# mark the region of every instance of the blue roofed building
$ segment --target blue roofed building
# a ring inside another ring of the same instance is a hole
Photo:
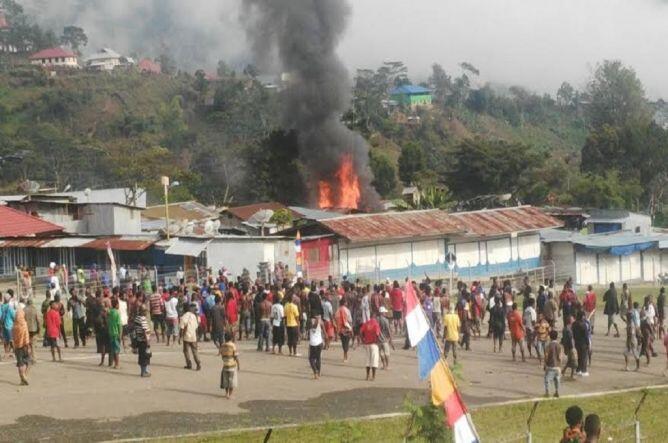
[[[422,107],[430,107],[432,103],[432,92],[430,89],[415,85],[403,85],[390,90],[390,96],[391,100],[397,103],[411,108]]]

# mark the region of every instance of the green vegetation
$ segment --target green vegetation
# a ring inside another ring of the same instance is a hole
[[[295,441],[312,442],[320,441],[367,442],[402,442],[406,436],[412,441],[451,441],[451,433],[447,431],[444,439],[434,438],[443,429],[441,412],[434,408],[422,408],[428,411],[420,422],[421,428],[410,427],[410,416],[361,421],[340,421],[278,429],[273,430],[270,441],[278,443]],[[574,404],[580,405],[585,414],[596,413],[601,417],[602,423],[601,441],[632,441],[634,434],[634,412],[644,393],[637,391],[584,398],[551,400],[540,402],[533,418],[531,428],[534,441],[558,441],[566,425],[564,415],[566,408]],[[471,415],[482,441],[488,442],[507,441],[525,441],[526,423],[534,404],[527,402],[517,404],[479,408],[472,411]],[[663,419],[665,405],[668,400],[668,390],[649,390],[639,413],[643,441],[652,442],[664,441],[668,428],[668,422]],[[262,441],[267,431],[254,432],[226,433],[203,437],[178,439],[184,442],[229,442]]]
[[[195,198],[207,204],[243,203],[262,200],[277,200],[291,204],[304,204],[311,193],[304,185],[308,173],[299,154],[299,134],[280,124],[281,93],[262,85],[257,68],[249,64],[239,75],[222,60],[215,75],[198,69],[194,74],[180,72],[172,57],[164,54],[157,58],[164,75],[143,75],[131,69],[96,74],[73,70],[52,75],[26,63],[26,53],[62,42],[78,52],[89,40],[83,28],[66,25],[60,37],[33,24],[14,0],[0,0],[12,25],[11,32],[2,33],[0,43],[17,48],[18,54],[0,55],[0,155],[3,159],[0,191],[15,193],[28,178],[55,189],[113,186],[146,187],[150,204],[161,201],[159,177],[165,174],[182,184],[173,191],[172,200]],[[366,138],[371,146],[369,164],[374,176],[373,185],[384,199],[400,198],[402,185],[417,185],[421,196],[414,207],[475,209],[489,203],[488,195],[511,194],[510,204],[522,203],[632,209],[650,212],[657,224],[668,224],[666,201],[668,197],[668,131],[652,122],[652,109],[633,70],[616,61],[602,61],[582,92],[565,82],[553,96],[536,94],[518,86],[478,85],[479,69],[464,61],[455,75],[436,63],[425,86],[432,90],[432,107],[412,109],[389,100],[392,87],[411,83],[407,66],[398,61],[357,72],[350,109],[342,117],[343,122]]]

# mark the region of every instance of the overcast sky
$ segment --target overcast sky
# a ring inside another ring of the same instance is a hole
[[[656,0],[414,0],[354,0],[351,25],[341,45],[341,52],[349,66],[374,66],[385,60],[402,60],[409,66],[410,74],[418,78],[427,76],[433,62],[441,63],[449,72],[458,73],[457,64],[467,60],[480,70],[483,81],[507,84],[520,84],[541,92],[555,93],[562,81],[566,80],[577,86],[583,86],[596,63],[607,58],[619,59],[633,67],[645,85],[649,97],[668,97],[668,2]]]
[[[651,98],[668,97],[668,0],[350,0],[353,9],[348,29],[341,42],[340,53],[352,74],[357,67],[377,67],[383,60],[403,60],[408,66],[411,77],[417,81],[427,79],[432,62],[441,63],[450,73],[458,75],[458,62],[468,61],[481,70],[481,80],[508,85],[518,84],[539,92],[555,93],[563,80],[582,88],[596,63],[607,58],[619,59],[635,68]],[[220,58],[240,64],[249,60],[243,29],[239,21],[239,0],[20,0],[41,21],[57,27],[67,24],[80,24],[90,36],[90,51],[104,45],[125,52],[136,51],[152,55],[167,48],[189,68],[206,65],[211,69]]]

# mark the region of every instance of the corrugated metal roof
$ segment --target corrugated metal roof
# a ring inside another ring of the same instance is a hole
[[[546,243],[561,242],[568,242],[591,248],[604,248],[617,247],[652,242],[657,242],[657,246],[662,248],[662,244],[668,245],[668,234],[656,233],[646,235],[627,231],[620,231],[612,233],[588,234],[582,234],[578,232],[555,229],[548,229],[540,232],[542,242]]]
[[[387,239],[397,239],[441,236],[462,233],[460,228],[440,210],[426,210],[405,212],[353,215],[346,216],[323,220],[319,222],[336,234],[347,239],[352,242],[362,242]]]
[[[276,211],[282,209],[289,209],[284,205],[280,203],[276,202],[265,202],[263,203],[258,203],[244,206],[232,207],[228,208],[221,212],[229,212],[237,218],[243,221],[248,221],[253,215],[262,210],[269,210]],[[291,210],[293,218],[298,218],[299,214]]]
[[[546,214],[539,209],[531,206],[518,206],[520,207],[500,208],[468,212],[452,213],[447,215],[453,218],[459,227],[469,235],[482,236],[491,236],[530,231],[535,231],[563,226],[563,222]]]
[[[391,90],[390,95],[413,94],[424,94],[431,93],[431,90],[417,85],[402,85]]]
[[[339,217],[343,214],[336,212],[295,206],[290,206],[289,209],[299,214],[303,218],[311,220],[320,220]]]
[[[563,226],[562,222],[545,214],[538,209],[530,206],[511,207],[459,213],[449,213],[439,210],[411,211],[404,212],[352,215],[318,221],[323,225],[336,234],[353,242],[359,242],[444,236],[466,236],[489,237],[513,233],[532,231]]]
[[[25,239],[19,239],[5,240],[0,247],[5,248],[13,248],[11,247],[20,248],[28,248],[32,247],[33,248],[42,247],[42,245],[50,241],[50,239],[42,239],[32,238],[28,239],[24,238]]]
[[[204,251],[211,240],[206,240],[188,239],[184,239],[178,238],[164,253],[170,255],[175,255],[197,257]]]
[[[181,220],[185,219],[190,220],[213,219],[218,217],[218,213],[214,210],[210,209],[206,206],[196,201],[186,201],[184,202],[171,203],[169,206],[169,215],[171,220]],[[142,218],[149,219],[156,219],[163,220],[164,224],[165,210],[165,206],[162,205],[147,207],[142,213]]]
[[[135,251],[141,251],[147,249],[157,241],[157,238],[150,239],[146,238],[140,238],[134,239],[113,237],[115,238],[99,238],[79,246],[88,249],[107,250],[107,242],[109,242],[112,249],[116,250]]]
[[[25,237],[40,234],[53,233],[63,231],[63,227],[17,210],[4,206],[0,206],[0,237]]]
[[[75,248],[80,247],[85,244],[90,242],[92,238],[78,237],[64,237],[50,240],[40,246],[42,248]]]

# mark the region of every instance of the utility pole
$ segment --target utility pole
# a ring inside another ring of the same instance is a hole
[[[170,180],[168,176],[161,176],[161,184],[163,185],[164,191],[165,215],[165,225],[166,237],[168,241],[170,238],[170,234],[169,230],[170,226],[169,215],[169,205],[168,196],[169,190]]]

